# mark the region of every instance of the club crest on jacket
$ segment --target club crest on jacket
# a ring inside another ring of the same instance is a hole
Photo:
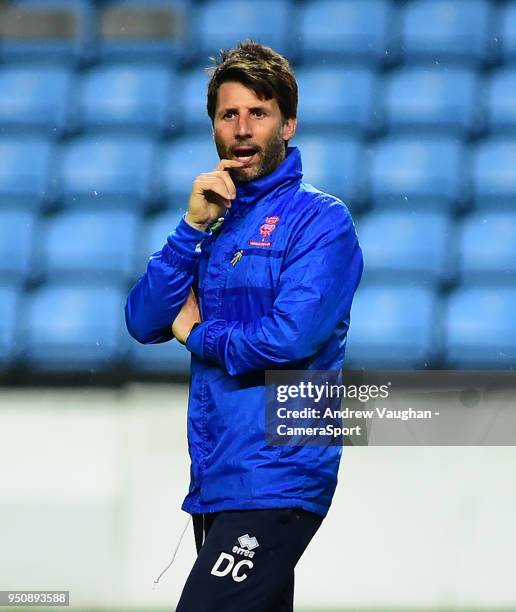
[[[279,223],[280,217],[278,216],[267,216],[264,223],[260,226],[259,231],[261,238],[260,240],[251,239],[248,243],[252,246],[265,247],[269,247],[273,244],[268,239],[276,228],[278,221]]]

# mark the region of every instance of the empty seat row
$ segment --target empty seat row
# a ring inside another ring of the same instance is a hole
[[[486,368],[511,369],[516,362],[516,289],[506,286],[490,288],[471,286],[460,287],[442,301],[430,288],[420,286],[386,285],[377,284],[361,287],[356,294],[351,315],[352,321],[346,354],[347,368],[374,368],[387,369],[433,367],[436,362],[451,368]]]
[[[5,281],[22,285],[28,281],[36,283],[58,280],[71,280],[79,278],[99,283],[118,281],[122,284],[134,279],[143,273],[149,256],[162,248],[170,232],[178,225],[183,211],[168,211],[143,222],[139,213],[132,211],[78,210],[63,212],[53,216],[41,219],[29,211],[0,211],[0,282]]]
[[[175,341],[160,345],[147,346],[139,345],[130,338],[125,328],[123,308],[127,292],[126,288],[115,284],[103,286],[72,283],[46,284],[33,293],[24,293],[14,286],[0,284],[0,374],[20,366],[35,372],[111,373],[121,367],[141,373],[188,373],[190,357],[185,348]]]
[[[504,283],[513,284],[516,279],[516,214],[512,211],[481,211],[473,213],[455,223],[447,216],[437,212],[382,211],[369,213],[358,218],[357,231],[366,262],[364,281],[373,283],[399,280],[410,281],[429,286],[439,282],[445,285],[451,282]]]
[[[125,57],[157,57],[187,61],[206,58],[220,49],[231,47],[239,39],[250,37],[270,45],[294,59],[314,61],[345,57],[381,63],[399,59],[430,58],[437,61],[452,60],[476,62],[493,62],[500,56],[510,60],[516,58],[516,3],[511,2],[498,8],[487,0],[414,0],[403,4],[390,0],[311,0],[301,3],[290,0],[263,0],[259,3],[249,0],[209,0],[200,4],[183,0],[114,0],[97,5],[86,0],[18,0],[4,10],[2,34],[4,59],[26,56],[69,57],[86,60],[99,56],[105,59]]]
[[[376,207],[428,208],[446,210],[462,207],[471,200],[477,207],[514,208],[516,201],[516,175],[514,171],[516,140],[502,137],[480,141],[476,146],[466,147],[454,138],[432,136],[384,138],[368,148],[359,138],[303,134],[301,129],[291,144],[299,146],[302,155],[305,180],[357,207],[368,200]],[[169,209],[183,206],[190,192],[193,179],[200,173],[215,167],[218,161],[213,143],[208,136],[186,135],[163,145],[148,137],[92,136],[76,138],[63,145],[56,145],[43,139],[0,138],[0,208],[16,207],[39,208],[46,203],[58,203],[67,208],[87,207],[112,208],[143,208],[161,199]]]
[[[132,211],[74,210],[38,220],[33,213],[21,211],[0,211],[0,281],[20,284],[81,279],[100,284],[107,282],[129,283],[143,273],[149,256],[161,249],[168,235],[177,225],[184,211],[168,211],[146,219]],[[457,222],[442,212],[379,211],[360,216],[356,221],[359,238],[366,262],[363,282],[372,283],[401,280],[431,286],[447,286],[457,282],[493,284],[514,284],[516,277],[516,211],[475,212]]]
[[[484,130],[499,131],[516,130],[516,67],[498,69],[490,77],[481,77],[472,68],[435,66],[431,65],[402,68],[380,78],[373,69],[340,65],[321,67],[301,67],[296,72],[299,88],[299,121],[302,128],[348,130],[372,134],[383,131],[425,130],[474,135]],[[207,74],[199,67],[181,75],[160,64],[136,65],[124,64],[108,65],[77,74],[62,65],[10,65],[0,68],[0,129],[19,132],[23,130],[58,136],[83,130],[134,130],[169,133],[202,128],[208,131],[211,125],[206,111]]]
[[[95,368],[104,368],[108,370],[115,367],[127,349],[123,326],[124,289],[115,286],[93,287],[82,285],[47,285],[33,294],[16,293],[16,289],[6,286],[0,288],[0,302],[3,316],[0,326],[0,340],[3,344],[1,353],[4,357],[4,367],[8,367],[13,361],[22,356],[28,366],[35,369],[67,371],[88,371]]]
[[[449,367],[494,367],[502,369],[513,367],[516,359],[516,289],[503,286],[490,288],[473,286],[460,287],[442,301],[431,288],[383,284],[359,288],[352,310],[352,323],[347,350],[347,367],[377,367],[388,369],[430,367],[441,360]],[[23,294],[9,286],[0,286],[0,370],[5,371],[21,364],[35,371],[81,371],[86,372],[109,371],[116,367],[124,367],[143,372],[187,372],[190,354],[184,347],[173,341],[160,345],[138,346],[124,330],[123,309],[126,293],[124,289],[113,285],[102,287],[68,283],[47,285],[31,293]]]
[[[37,131],[58,136],[64,133],[85,130],[119,128],[171,132],[191,125],[183,120],[186,110],[188,94],[194,87],[202,100],[206,97],[206,78],[201,69],[180,79],[175,72],[163,66],[154,64],[137,66],[128,64],[102,67],[81,75],[62,65],[45,65],[25,64],[4,66],[0,71],[0,88],[2,95],[0,102],[0,126],[4,129]],[[198,124],[204,119],[204,124],[208,123],[205,108],[194,121]]]

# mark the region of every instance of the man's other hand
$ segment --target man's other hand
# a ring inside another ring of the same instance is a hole
[[[201,321],[200,313],[196,297],[192,289],[190,289],[190,293],[177,316],[172,325],[172,332],[175,337],[180,343],[185,344],[194,324],[202,322]]]

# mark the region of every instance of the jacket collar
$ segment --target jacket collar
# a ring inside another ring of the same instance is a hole
[[[236,190],[237,194],[236,203],[246,206],[255,204],[259,200],[274,191],[280,193],[291,186],[295,183],[300,181],[302,177],[302,165],[300,152],[297,147],[288,147],[285,158],[281,164],[270,174],[250,182],[246,183],[236,184]]]

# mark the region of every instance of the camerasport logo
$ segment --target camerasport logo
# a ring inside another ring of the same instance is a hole
[[[263,247],[270,247],[272,244],[269,239],[273,231],[275,230],[280,218],[279,216],[267,216],[264,223],[260,226],[259,231],[260,237],[261,235],[261,240],[250,240],[248,244],[252,246]]]

